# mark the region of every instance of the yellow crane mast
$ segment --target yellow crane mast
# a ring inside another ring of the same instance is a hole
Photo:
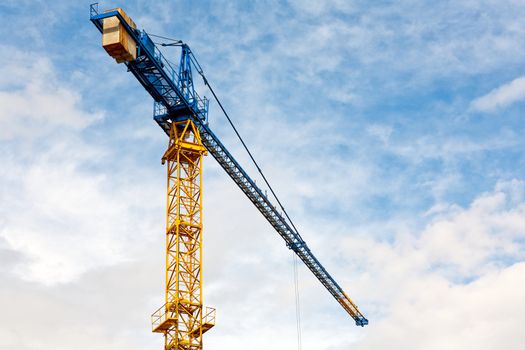
[[[166,271],[165,304],[152,315],[153,332],[164,333],[165,343],[165,350],[185,349],[198,350],[202,349],[202,335],[215,324],[215,309],[207,307],[203,310],[202,295],[202,159],[206,154],[206,150],[201,141],[199,132],[192,120],[188,119],[171,124],[168,148],[162,158],[162,162],[167,164],[167,202],[166,225]]]

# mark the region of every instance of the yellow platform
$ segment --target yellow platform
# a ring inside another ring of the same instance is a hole
[[[200,336],[200,329],[202,329],[202,334],[203,334],[209,330],[215,325],[211,323],[203,323],[202,327],[194,329],[194,330],[190,332],[190,336],[195,338]]]

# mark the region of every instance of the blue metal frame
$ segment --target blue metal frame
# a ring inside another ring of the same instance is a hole
[[[90,8],[90,19],[102,33],[102,19],[116,16],[137,44],[137,60],[125,63],[130,71],[154,99],[154,119],[168,136],[171,123],[183,119],[191,118],[199,129],[203,144],[211,154],[285,241],[288,248],[292,249],[318,279],[355,321],[358,326],[368,325],[368,321],[361,313],[336,282],[316,258],[300,235],[281,214],[230,153],[209,127],[207,120],[208,108],[208,100],[199,96],[194,89],[192,74],[192,64],[200,74],[202,70],[187,44],[181,44],[182,52],[178,72],[162,54],[146,32],[131,28],[117,10],[99,14],[98,9],[98,4],[92,4]]]

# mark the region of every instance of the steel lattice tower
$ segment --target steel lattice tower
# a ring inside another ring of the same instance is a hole
[[[170,131],[168,148],[162,158],[163,164],[167,162],[167,205],[166,228],[166,270],[165,303],[153,316],[153,331],[163,333],[165,338],[165,350],[202,350],[202,334],[214,326],[215,309],[209,308],[203,311],[202,295],[202,160],[207,151],[202,144],[199,131],[190,119],[172,123]]]

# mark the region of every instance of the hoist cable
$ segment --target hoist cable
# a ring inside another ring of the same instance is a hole
[[[213,96],[215,100],[218,104],[238,138],[242,144],[259,173],[268,187],[279,206],[294,229],[296,234],[302,239],[298,231],[290,217],[264,174],[241,136],[238,131],[213,89],[209,83],[202,70],[203,69],[198,69],[198,73],[200,74],[203,79],[204,83],[209,89]],[[197,61],[196,60],[193,56],[193,60]]]
[[[298,236],[302,239],[297,229],[266,177],[235,126],[212,87],[205,76],[203,70],[193,54],[190,55],[191,59],[195,67],[212,94],[215,100],[219,106],[239,140],[266,184],[283,212]],[[299,288],[298,267],[298,259],[296,254],[292,251],[293,267],[293,272],[295,303],[296,329],[297,333],[297,344],[298,350],[302,350],[302,341],[301,320]]]
[[[147,34],[150,36],[162,39],[167,40],[178,43],[181,43],[182,45],[182,41],[181,40],[167,37],[154,34],[148,32]]]
[[[297,256],[292,252],[293,265],[294,283],[295,298],[296,320],[297,338],[297,342],[298,350],[302,350],[302,337],[301,322],[300,301],[299,288],[298,267],[298,263]]]

